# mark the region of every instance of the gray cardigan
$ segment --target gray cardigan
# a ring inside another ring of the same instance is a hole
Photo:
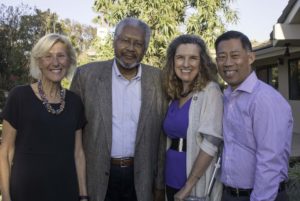
[[[214,157],[213,161],[199,180],[193,189],[191,195],[195,196],[202,197],[206,196],[208,192],[208,187],[217,157],[218,147],[217,147],[207,140],[203,138],[203,134],[210,135],[222,139],[222,126],[223,106],[222,93],[217,83],[211,82],[201,91],[193,94],[192,101],[189,110],[189,120],[187,132],[187,159],[186,163],[187,169],[187,177],[188,177],[195,161],[201,148],[205,152]],[[222,193],[222,184],[218,181],[216,181],[211,195],[211,201],[220,201]],[[170,139],[168,139],[168,148],[170,145]]]

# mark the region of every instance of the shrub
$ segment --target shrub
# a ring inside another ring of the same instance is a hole
[[[287,184],[287,192],[289,196],[289,200],[292,201],[300,201],[300,160],[298,159],[297,161],[293,161],[290,163],[289,174],[289,180]]]

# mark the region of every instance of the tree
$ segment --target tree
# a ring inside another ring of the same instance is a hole
[[[232,10],[230,7],[231,0],[174,0],[170,1],[166,0],[153,0],[149,1],[139,0],[95,0],[94,5],[94,10],[100,13],[101,24],[106,23],[111,27],[115,26],[120,20],[126,17],[136,17],[146,22],[152,30],[152,38],[150,42],[148,51],[144,59],[146,62],[159,67],[162,67],[163,63],[163,59],[165,55],[167,46],[171,40],[179,34],[182,33],[196,34],[201,36],[207,43],[209,47],[212,47],[214,41],[220,33],[224,32],[226,23],[234,23],[238,20],[236,11]]]
[[[70,40],[77,51],[78,55],[87,50],[91,45],[96,35],[96,29],[90,26],[80,24],[76,22],[72,22],[68,19],[64,20],[60,20],[57,14],[50,11],[51,10],[42,11],[36,8],[32,8],[27,5],[22,4],[15,7],[2,4],[0,6],[0,84],[0,89],[7,91],[18,84],[30,83],[30,77],[28,76],[29,64],[29,58],[32,47],[41,37],[48,33],[60,33],[69,36]]]
[[[13,86],[30,82],[30,77],[28,76],[30,51],[37,40],[47,33],[55,31],[62,33],[61,26],[57,22],[58,16],[50,11],[51,10],[44,11],[34,8],[34,9],[24,4],[14,7],[1,4],[0,9],[1,13],[0,18],[0,73],[1,82],[0,89],[10,90]]]
[[[35,34],[34,37],[38,37],[34,29],[24,32],[25,28],[29,23],[28,18],[28,13],[32,10],[27,6],[22,4],[22,5],[16,8],[11,6],[7,7],[1,3],[0,12],[1,10],[0,21],[0,72],[1,88],[7,90],[8,90],[16,84],[28,81],[28,76],[24,76],[24,74],[27,74],[28,69],[26,68],[28,59],[28,54],[32,46],[32,37],[27,37],[31,34]]]
[[[95,28],[91,26],[78,23],[79,22],[71,21],[70,19],[60,20],[62,27],[63,33],[67,35],[70,39],[73,46],[78,54],[78,59],[80,64],[84,63],[85,61],[89,61],[89,58],[81,60],[86,54],[86,53],[92,45],[94,41],[95,39],[96,41],[96,32],[97,32],[96,28]]]

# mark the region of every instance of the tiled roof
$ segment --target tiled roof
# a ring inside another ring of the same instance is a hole
[[[286,19],[288,15],[292,9],[294,5],[297,1],[298,0],[289,0],[288,4],[287,5],[282,12],[281,16],[279,17],[277,22],[280,23],[284,23],[284,22]]]
[[[286,19],[288,15],[292,9],[294,5],[297,1],[298,0],[289,0],[288,4],[287,5],[282,12],[282,13],[279,18],[278,17],[277,23],[284,23],[284,22]],[[270,34],[270,40],[273,40],[273,29]]]

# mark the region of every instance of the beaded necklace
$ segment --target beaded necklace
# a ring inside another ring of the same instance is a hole
[[[43,92],[42,81],[40,80],[39,79],[37,84],[38,86],[38,92],[42,100],[43,104],[46,108],[49,113],[57,115],[61,113],[64,110],[65,106],[65,91],[60,85],[60,106],[57,110],[52,107],[49,103],[47,99],[44,90]]]

